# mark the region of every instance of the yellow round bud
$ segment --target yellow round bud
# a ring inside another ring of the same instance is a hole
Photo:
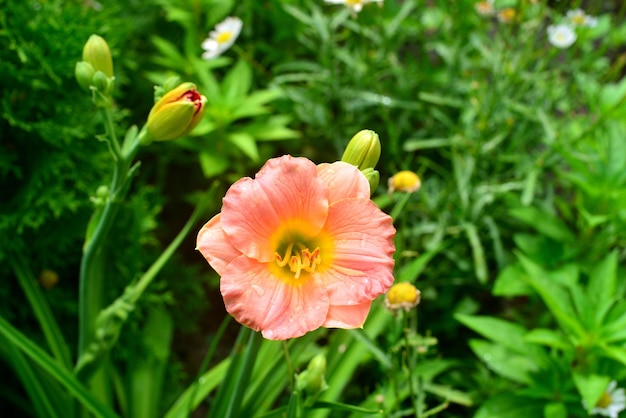
[[[395,311],[401,309],[408,311],[419,304],[421,297],[421,292],[414,286],[410,283],[406,282],[403,282],[393,285],[386,295],[385,298],[385,304],[388,309]]]
[[[46,290],[50,289],[55,286],[58,282],[59,278],[58,274],[55,271],[47,269],[43,269],[39,275],[38,280],[39,284]]]
[[[393,193],[393,191],[397,190],[403,192],[411,193],[415,192],[419,190],[421,186],[421,182],[419,177],[413,172],[408,170],[404,170],[397,173],[389,179],[388,183],[389,193]]]

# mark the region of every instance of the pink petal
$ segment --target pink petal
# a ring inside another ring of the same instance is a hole
[[[394,263],[393,256],[395,249],[394,241],[395,229],[392,224],[392,219],[368,199],[344,199],[330,206],[327,224],[324,229],[335,240],[330,266],[326,269],[321,269],[319,273],[329,294],[331,305],[355,305],[370,301],[387,291],[394,281],[393,272]]]
[[[274,261],[276,243],[272,241],[279,235],[285,237],[285,230],[277,232],[280,226],[289,230],[290,220],[305,220],[299,223],[307,225],[307,231],[294,230],[295,234],[307,233],[313,235],[317,234],[325,223],[328,211],[328,191],[326,186],[317,176],[316,166],[310,161],[304,158],[295,158],[287,155],[282,157],[268,160],[254,179],[244,178],[232,185],[223,199],[222,218],[222,227],[235,247],[247,256],[262,262]]]
[[[273,340],[282,340],[301,336],[320,327],[327,317],[328,309],[328,296],[320,280],[311,275],[300,280],[278,277],[274,273],[281,273],[280,268],[271,263],[261,263],[241,255],[230,263],[221,278],[220,289],[228,312],[239,322],[257,331],[261,330],[264,337]]]
[[[345,329],[362,328],[371,307],[372,301],[368,301],[357,305],[345,306],[330,305],[330,306],[326,320],[322,326],[328,328],[341,328]]]
[[[217,214],[201,228],[197,236],[196,249],[200,251],[205,258],[216,272],[221,275],[232,260],[242,254],[232,245],[222,229],[220,219],[220,214]]]
[[[318,175],[326,184],[330,190],[329,199],[330,203],[346,198],[370,198],[370,187],[368,182],[364,175],[354,165],[339,161],[331,164],[325,162],[317,166]]]

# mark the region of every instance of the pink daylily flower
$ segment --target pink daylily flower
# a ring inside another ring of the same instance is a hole
[[[365,177],[356,167],[344,162],[317,165],[305,158],[284,156],[268,160],[254,178],[243,178],[232,185],[223,199],[222,211],[203,226],[197,237],[197,248],[221,277],[220,286],[226,309],[238,322],[262,333],[266,339],[277,340],[299,337],[320,327],[348,329],[362,327],[373,300],[387,291],[393,282],[394,229],[391,218],[380,210],[370,199],[369,185]]]

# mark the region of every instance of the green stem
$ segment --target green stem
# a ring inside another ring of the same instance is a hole
[[[159,257],[141,277],[133,287],[133,296],[128,302],[135,303],[144,291],[153,280],[163,267],[169,260],[185,238],[189,233],[191,229],[197,222],[204,211],[208,203],[212,199],[218,183],[214,183],[209,190],[198,203],[194,211],[186,223],[174,239],[163,252]]]
[[[81,358],[94,337],[96,319],[103,306],[103,291],[105,280],[106,259],[104,250],[108,235],[114,222],[125,194],[128,190],[133,170],[131,164],[141,142],[141,137],[145,132],[133,136],[133,142],[128,153],[122,154],[115,132],[115,128],[112,115],[112,108],[108,106],[101,109],[110,150],[114,161],[112,181],[105,207],[100,215],[93,233],[86,241],[80,267],[79,288],[79,323],[77,360]],[[111,396],[110,383],[106,367],[102,367],[92,378],[90,384],[92,392],[100,400],[109,405]]]
[[[294,377],[294,373],[292,364],[289,353],[288,346],[285,340],[282,340],[282,345],[285,356],[286,366],[287,364],[287,371],[289,378],[290,384],[290,388],[292,392],[295,391]]]
[[[410,330],[408,314],[403,311],[404,339],[407,359],[408,367],[408,381],[411,399],[413,403],[416,418],[422,418],[422,413],[420,394],[421,391],[416,391],[413,380],[413,371],[415,368],[414,354],[410,343],[409,336]]]
[[[217,184],[216,182],[203,197],[186,223],[178,234],[159,257],[141,277],[138,281],[128,286],[120,296],[105,308],[97,312],[92,333],[99,336],[88,341],[89,344],[78,359],[75,372],[79,379],[83,381],[90,381],[93,392],[107,396],[109,380],[106,374],[106,367],[101,366],[106,363],[109,350],[113,347],[119,336],[122,328],[134,306],[146,289],[171,257],[200,217],[208,203],[214,195]]]

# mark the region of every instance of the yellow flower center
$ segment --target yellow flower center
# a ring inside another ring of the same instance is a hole
[[[611,396],[608,392],[604,392],[600,398],[597,402],[595,406],[599,408],[606,408],[610,405],[612,400]]]
[[[577,14],[571,18],[572,22],[576,24],[577,25],[584,25],[585,21],[585,15],[581,14]]]
[[[362,0],[346,0],[346,4],[350,6],[352,6],[360,4],[364,1]]]
[[[232,32],[228,31],[223,31],[225,32],[222,32],[217,35],[215,40],[220,44],[222,44],[228,42],[233,36]]]
[[[310,274],[330,265],[333,257],[333,239],[324,231],[313,231],[305,220],[297,219],[286,220],[275,232],[270,239],[270,244],[274,251],[274,271],[277,277],[293,284],[292,280],[303,280]]]
[[[276,261],[279,267],[283,267],[288,266],[290,271],[294,273],[294,278],[299,279],[300,275],[303,270],[310,273],[314,272],[317,265],[321,263],[320,249],[317,246],[312,252],[305,245],[298,242],[294,243],[292,242],[286,248],[284,256],[282,256],[277,252],[275,253]]]

